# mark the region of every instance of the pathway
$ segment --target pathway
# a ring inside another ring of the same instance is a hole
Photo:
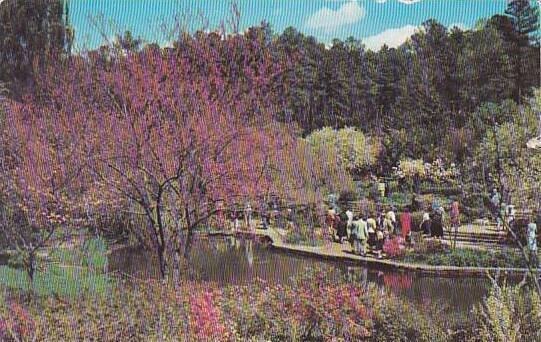
[[[415,264],[385,259],[378,259],[373,256],[369,256],[363,257],[352,253],[351,245],[348,243],[341,244],[333,242],[329,242],[321,246],[310,246],[291,244],[285,243],[283,239],[287,232],[281,229],[272,227],[267,229],[255,229],[253,232],[241,231],[234,233],[230,232],[220,234],[233,235],[231,234],[264,236],[272,240],[272,247],[277,250],[290,253],[321,259],[347,262],[371,266],[375,268],[398,269],[442,276],[485,276],[489,273],[500,273],[519,276],[523,276],[527,270],[519,268],[473,267],[438,266]]]

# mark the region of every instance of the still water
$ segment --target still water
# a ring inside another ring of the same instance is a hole
[[[412,302],[422,310],[427,309],[439,311],[447,320],[462,321],[468,318],[470,310],[474,304],[481,302],[488,292],[490,281],[485,278],[454,278],[423,276],[415,273],[391,271],[387,270],[383,271],[336,262],[326,262],[313,258],[298,256],[277,251],[254,241],[228,237],[224,238],[199,238],[194,243],[191,254],[192,274],[196,274],[199,281],[210,281],[222,284],[248,284],[258,278],[270,284],[289,284],[293,277],[301,275],[316,265],[339,272],[360,285],[366,282],[376,283],[381,289],[386,288],[405,299]],[[158,267],[154,261],[138,249],[127,249],[114,250],[109,259],[109,270],[141,278],[158,278]]]

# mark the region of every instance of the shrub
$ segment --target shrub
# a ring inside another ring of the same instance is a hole
[[[519,253],[510,251],[503,252],[501,251],[488,251],[468,249],[451,249],[446,245],[438,241],[429,240],[415,244],[413,252],[405,255],[404,260],[409,262],[418,263],[424,263],[430,265],[444,265],[462,267],[508,267],[521,268],[525,267],[523,258]]]
[[[392,295],[387,300],[381,301],[375,309],[374,322],[374,333],[369,340],[373,341],[382,342],[390,341],[388,342],[415,341],[419,342],[426,341],[444,341],[446,336],[437,322],[430,322],[427,316],[419,312],[411,305],[401,301]]]
[[[381,146],[377,139],[372,138],[368,139],[362,132],[355,129],[347,127],[339,130],[335,130],[329,127],[325,127],[313,132],[304,139],[316,150],[329,149],[331,154],[338,156],[341,164],[351,173],[358,173],[373,166],[376,162],[381,150]]]
[[[13,303],[7,308],[5,308],[0,318],[0,341],[32,341],[35,337],[35,324],[34,320],[28,311],[17,303]]]
[[[390,258],[395,259],[402,257],[405,253],[405,248],[403,244],[400,242],[402,242],[402,238],[398,237],[392,237],[394,238],[387,239],[384,244],[383,246],[383,250],[386,255]]]
[[[319,246],[323,244],[323,238],[322,234],[318,234],[318,230],[309,228],[305,226],[301,226],[288,232],[284,239],[285,243],[302,245],[313,246]]]
[[[448,250],[449,249],[448,245],[445,244],[438,240],[429,240],[422,238],[413,247],[413,252],[419,254],[424,254],[422,255],[430,254],[441,253]]]
[[[483,304],[479,305],[474,308],[474,323],[470,332],[470,341],[483,342],[507,342],[530,341],[541,341],[541,301],[539,296],[534,290],[517,287],[519,286],[498,285],[496,281],[493,281],[493,286],[488,297],[484,300]]]
[[[393,192],[390,198],[392,203],[401,209],[410,204],[410,199],[408,194],[400,192]]]
[[[352,190],[345,190],[341,192],[339,196],[339,202],[340,204],[344,204],[350,202],[356,201],[358,198],[358,196],[356,192]]]

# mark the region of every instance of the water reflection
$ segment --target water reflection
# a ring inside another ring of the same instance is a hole
[[[326,262],[274,251],[251,240],[244,240],[228,237],[196,240],[191,251],[190,262],[192,269],[188,274],[197,274],[198,280],[217,282],[221,284],[249,284],[258,278],[270,284],[290,284],[293,277],[301,275],[316,265],[329,270],[329,277],[344,275],[351,281],[364,287],[374,283],[382,289],[389,289],[396,294],[413,302],[422,309],[430,309],[446,310],[446,316],[464,318],[466,313],[471,309],[472,305],[481,301],[488,291],[489,281],[483,278],[445,278],[421,276],[414,273],[381,271],[339,263]],[[140,278],[159,277],[158,268],[154,259],[138,249],[124,249],[112,253],[110,260],[110,270],[122,272]]]

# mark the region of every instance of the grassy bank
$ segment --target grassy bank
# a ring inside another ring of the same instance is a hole
[[[292,286],[271,286],[261,283],[245,286],[233,286],[219,287],[213,284],[187,282],[174,286],[158,282],[117,282],[105,296],[79,296],[75,298],[53,296],[35,297],[20,296],[18,291],[4,291],[0,299],[0,340],[5,341],[33,340],[46,341],[88,340],[111,341],[394,341],[468,341],[472,342],[495,341],[537,341],[541,335],[541,303],[537,295],[528,290],[504,286],[495,286],[483,305],[474,308],[473,319],[465,326],[451,327],[434,306],[420,312],[410,304],[389,293],[371,286],[363,287],[315,268],[312,273],[300,278]]]

